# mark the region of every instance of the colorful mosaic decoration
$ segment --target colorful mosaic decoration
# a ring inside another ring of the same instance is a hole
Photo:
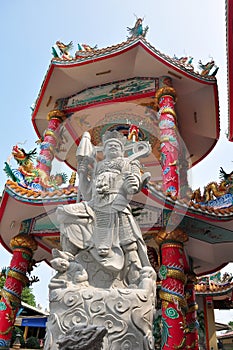
[[[67,98],[57,100],[56,102],[60,109],[66,110],[67,109],[82,107],[114,100],[118,100],[124,98],[135,98],[136,95],[154,95],[155,92],[158,86],[158,78],[151,78],[135,77],[135,78],[119,81],[109,83],[94,87],[89,88]]]

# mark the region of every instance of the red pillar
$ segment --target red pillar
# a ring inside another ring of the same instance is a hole
[[[10,344],[12,334],[12,330],[14,325],[16,315],[19,307],[21,303],[21,296],[22,290],[28,283],[28,279],[26,275],[28,271],[31,264],[33,253],[37,248],[37,244],[32,237],[27,235],[19,234],[11,240],[10,244],[13,251],[13,254],[9,269],[7,271],[5,284],[1,292],[0,311],[0,348],[8,348]]]
[[[37,164],[36,168],[40,170],[40,183],[43,187],[50,187],[51,185],[48,180],[50,175],[52,165],[52,161],[54,158],[54,150],[58,145],[60,141],[59,130],[60,125],[66,118],[65,114],[59,110],[53,110],[47,114],[48,126],[44,133],[44,137],[42,142],[40,145],[40,153],[37,158]],[[45,176],[41,176],[43,174]]]
[[[159,276],[162,282],[159,294],[162,304],[162,335],[161,350],[178,349],[183,350],[187,349],[186,344],[186,329],[187,331],[186,319],[187,303],[185,293],[185,287],[186,281],[184,251],[183,243],[188,239],[187,235],[180,230],[177,229],[169,233],[162,231],[157,235],[156,240],[160,245],[161,251],[161,265],[159,271]]]
[[[177,123],[175,109],[176,98],[176,94],[175,90],[172,86],[172,81],[170,77],[160,77],[160,87],[155,96],[156,105],[158,109],[159,126],[160,134],[161,165],[162,169],[163,179],[163,190],[165,194],[176,198],[179,193],[179,172],[178,168],[179,148],[179,144],[177,128]]]

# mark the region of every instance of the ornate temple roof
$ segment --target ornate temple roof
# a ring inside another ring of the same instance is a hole
[[[196,282],[195,287],[195,291],[197,296],[203,296],[207,298],[211,298],[213,303],[214,309],[232,309],[233,303],[233,288],[232,275],[226,272],[222,276],[221,271],[217,271],[216,273],[199,277]]]
[[[74,169],[76,168],[75,150],[82,134],[87,129],[92,135],[92,140],[98,144],[102,131],[113,126],[112,116],[114,116],[116,123],[125,127],[129,122],[137,124],[141,121],[140,128],[147,139],[155,137],[155,115],[148,116],[148,107],[152,107],[150,113],[153,114],[154,95],[157,88],[157,81],[160,76],[171,76],[177,96],[176,110],[180,133],[188,150],[192,164],[196,164],[210,152],[219,138],[219,111],[217,82],[215,76],[195,71],[192,65],[183,60],[176,58],[172,58],[162,53],[146,41],[144,37],[138,36],[116,45],[102,49],[77,52],[75,57],[56,57],[52,59],[37,99],[32,116],[33,125],[39,137],[41,137],[47,125],[46,115],[56,106],[64,111],[68,118],[64,125],[64,134],[69,146],[67,152],[57,152],[56,156]],[[139,84],[139,80],[146,80],[145,85],[141,82],[133,92],[132,86]],[[85,103],[79,103],[85,97]]]
[[[185,243],[188,254],[193,259],[194,271],[198,274],[205,274],[215,270],[229,262],[232,258],[233,241],[232,234],[233,204],[227,207],[218,208],[212,207],[207,203],[203,205],[195,203],[194,200],[186,199],[175,199],[165,196],[162,192],[159,184],[150,184],[141,193],[134,196],[131,204],[132,208],[142,207],[143,203],[142,215],[137,218],[145,238],[149,242],[153,240],[153,236],[163,227],[169,224],[170,217],[172,218],[171,222],[175,220],[184,231],[188,233],[189,237],[189,241]],[[61,188],[50,192],[32,191],[34,190],[24,188],[15,182],[8,179],[3,196],[0,213],[0,232],[3,245],[9,250],[10,243],[10,239],[18,233],[28,229],[38,242],[39,248],[36,252],[34,257],[36,261],[45,260],[49,261],[51,257],[51,249],[54,247],[59,247],[59,231],[56,224],[55,211],[58,205],[76,202],[77,194],[77,188],[73,186],[66,188]]]
[[[204,202],[200,203],[195,201],[194,199],[189,197],[185,198],[178,198],[166,197],[163,193],[160,184],[154,184],[153,186],[149,185],[148,190],[144,190],[145,194],[149,196],[156,201],[164,202],[165,200],[167,206],[172,208],[174,205],[182,211],[182,207],[185,211],[188,210],[188,215],[194,217],[209,221],[220,221],[224,220],[228,221],[233,219],[233,209],[232,196],[230,196],[230,200],[228,204],[224,203],[221,198],[221,204],[212,205],[212,203]]]
[[[147,189],[143,189],[144,194],[156,202],[164,203],[169,208],[175,207],[174,205],[182,211],[182,207],[185,212],[188,210],[187,214],[191,217],[195,217],[209,221],[228,221],[233,219],[233,204],[229,204],[226,208],[224,205],[217,207],[212,206],[207,203],[199,203],[189,198],[173,198],[165,196],[161,188],[161,184],[154,184],[152,185],[148,184]],[[5,188],[5,192],[16,200],[22,202],[34,204],[53,203],[67,201],[76,201],[78,191],[78,187],[69,187],[56,189],[52,191],[48,191],[44,192],[22,187],[16,182],[8,180]]]

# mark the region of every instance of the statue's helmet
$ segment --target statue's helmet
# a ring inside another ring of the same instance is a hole
[[[113,141],[119,143],[123,151],[127,139],[126,138],[124,135],[116,130],[112,130],[114,131],[106,131],[102,138],[103,146],[104,149],[106,145],[106,144],[111,141]]]

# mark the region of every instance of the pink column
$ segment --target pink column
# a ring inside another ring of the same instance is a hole
[[[11,240],[10,244],[13,251],[13,254],[9,269],[7,271],[5,284],[1,292],[0,311],[0,348],[8,348],[10,344],[12,334],[12,330],[14,325],[16,315],[19,307],[21,303],[21,296],[22,290],[28,283],[28,279],[26,275],[28,271],[32,261],[33,251],[37,250],[37,244],[32,237],[25,235],[19,234]]]
[[[40,170],[40,182],[43,187],[49,187],[48,179],[50,175],[52,165],[52,161],[54,158],[54,149],[58,146],[59,138],[59,129],[60,125],[66,118],[65,114],[61,111],[57,110],[50,111],[47,116],[48,126],[44,133],[44,137],[42,142],[40,146],[40,153],[37,159],[37,164],[36,168]],[[45,176],[41,176],[42,173]]]
[[[180,230],[178,229],[171,232],[161,231],[155,238],[156,242],[160,245],[161,255],[161,263],[159,271],[159,276],[162,282],[159,294],[162,304],[162,321],[161,325],[162,329],[161,338],[161,350],[179,349],[183,350],[187,349],[186,344],[186,319],[187,303],[185,293],[186,276],[185,274],[186,262],[184,258],[184,249],[183,244],[188,238],[186,234]]]
[[[179,171],[178,166],[179,150],[179,146],[176,115],[175,111],[176,95],[175,89],[172,86],[172,81],[170,77],[160,77],[160,87],[156,94],[155,99],[158,110],[159,126],[160,133],[161,151],[161,162],[163,178],[163,190],[165,194],[173,197],[177,197],[179,193]]]

